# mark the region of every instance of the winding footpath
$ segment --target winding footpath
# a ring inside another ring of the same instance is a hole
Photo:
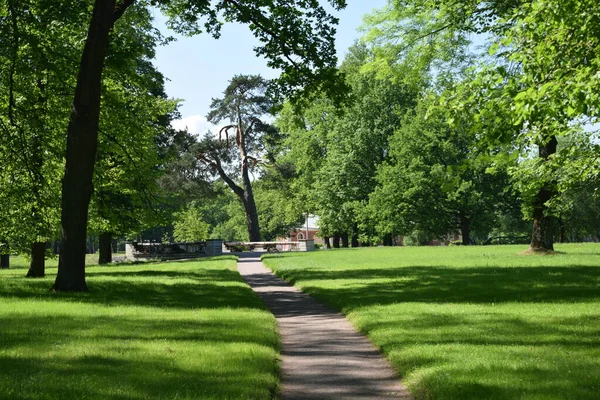
[[[282,353],[280,399],[285,400],[300,399],[339,400],[392,399],[411,399],[408,390],[400,384],[400,380],[390,365],[365,336],[357,332],[344,316],[325,307],[307,295],[276,276],[262,264],[259,253],[246,253],[238,261],[238,270],[246,281],[261,298],[276,317],[282,341]]]

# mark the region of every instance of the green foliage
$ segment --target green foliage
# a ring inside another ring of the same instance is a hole
[[[353,90],[351,100],[344,108],[340,108],[323,96],[299,113],[291,107],[284,107],[278,118],[277,125],[287,136],[287,152],[282,160],[294,166],[294,182],[290,185],[297,204],[304,210],[320,216],[320,233],[325,236],[352,232],[357,233],[357,213],[376,185],[375,174],[378,167],[386,158],[389,152],[388,140],[400,122],[402,114],[414,106],[415,92],[407,86],[377,79],[371,74],[364,74],[359,69],[370,53],[362,46],[354,45],[341,68],[347,75],[347,83]]]
[[[255,184],[255,196],[260,219],[261,233],[262,238],[267,241],[276,240],[277,237],[283,237],[287,236],[289,232],[301,225],[304,220],[304,211],[299,203],[293,200],[294,193],[291,188],[290,181],[280,176],[274,171],[269,171]]]
[[[103,78],[103,98],[100,129],[99,157],[96,163],[94,180],[95,192],[91,206],[90,231],[95,232],[109,232],[119,235],[126,235],[166,222],[166,210],[159,208],[161,194],[157,185],[157,178],[165,172],[164,165],[169,160],[162,157],[159,141],[175,134],[169,125],[176,112],[177,101],[168,99],[164,91],[164,78],[151,63],[156,46],[164,39],[152,26],[152,17],[146,7],[133,5],[119,21],[115,27]]]
[[[248,231],[246,228],[246,217],[243,206],[239,200],[232,196],[228,196],[226,202],[219,206],[221,212],[224,212],[224,217],[217,225],[213,226],[210,237],[218,239],[248,241],[249,239]]]
[[[204,220],[202,210],[197,206],[195,202],[191,202],[186,208],[186,209],[176,214],[175,213],[174,234],[175,240],[179,242],[198,242],[206,240],[209,235],[209,225]]]
[[[171,17],[169,24],[178,31],[189,34],[195,34],[205,31],[218,38],[222,23],[237,22],[248,25],[249,29],[261,44],[255,48],[257,56],[265,58],[269,67],[282,71],[273,88],[282,98],[293,98],[297,100],[302,96],[309,97],[316,93],[324,92],[341,101],[343,97],[345,88],[343,78],[337,71],[337,61],[334,44],[335,26],[338,21],[332,16],[316,0],[295,0],[282,2],[271,0],[256,2],[224,1],[215,3],[190,0],[157,0],[158,5]],[[328,3],[338,11],[346,6],[346,0],[329,0]]]
[[[508,146],[520,149],[521,162],[518,168],[511,169],[516,187],[524,199],[526,215],[545,225],[550,215],[558,215],[561,208],[559,195],[569,187],[598,175],[598,152],[582,151],[591,147],[592,140],[572,140],[573,136],[588,132],[588,137],[594,137],[595,123],[598,119],[599,101],[596,75],[600,65],[597,48],[600,42],[598,8],[591,0],[556,1],[552,0],[486,2],[482,1],[464,2],[447,1],[407,0],[393,1],[383,10],[368,17],[365,42],[373,46],[373,56],[363,69],[373,70],[380,74],[409,82],[433,82],[431,74],[447,82],[449,77],[460,78],[462,83],[444,94],[448,97],[442,103],[448,112],[448,122],[456,129],[465,129],[481,139],[479,147],[493,149]],[[478,64],[467,55],[472,49],[465,46],[474,33],[489,41],[489,56],[480,55]],[[556,139],[567,138],[573,147],[554,153],[553,144]],[[534,159],[530,154],[539,148],[541,157]],[[575,153],[586,154],[578,163]],[[471,71],[466,72],[465,67],[471,65]]]
[[[525,246],[371,248],[271,256],[264,256],[264,262],[278,274],[334,309],[341,311],[384,352],[408,385],[414,398],[452,400],[475,399],[595,399],[600,388],[600,347],[597,333],[600,299],[600,277],[597,259],[600,248],[598,244],[556,245],[564,254],[542,257],[517,255]]]
[[[82,34],[81,23],[85,24],[87,17],[82,18],[80,14],[89,11],[89,1],[69,1],[67,13],[54,1],[0,1],[0,15],[3,21],[0,28],[0,40],[2,44],[0,52],[0,155],[2,162],[0,169],[0,201],[3,205],[0,209],[0,236],[7,238],[14,250],[28,253],[32,241],[45,241],[58,236],[59,192],[64,146],[64,133],[70,107],[69,98],[63,95],[72,91],[76,73],[76,64],[72,62],[81,50],[81,44],[76,40]]]
[[[477,139],[467,129],[453,128],[446,123],[444,110],[437,108],[438,97],[432,93],[420,102],[415,112],[408,113],[390,141],[390,158],[379,168],[377,176],[378,185],[370,195],[368,205],[362,211],[362,226],[365,233],[371,232],[375,239],[381,240],[386,234],[394,233],[408,236],[411,243],[422,244],[461,229],[464,237],[473,229],[485,240],[494,223],[494,212],[503,212],[510,208],[511,194],[506,188],[508,184],[507,168],[515,163],[515,157],[498,151],[493,154],[481,151]]]

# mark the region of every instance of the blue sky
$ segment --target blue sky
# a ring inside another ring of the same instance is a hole
[[[211,99],[220,97],[229,80],[236,74],[259,74],[266,78],[274,78],[278,72],[268,68],[264,59],[255,57],[253,49],[258,43],[246,26],[233,24],[224,25],[220,39],[216,40],[208,35],[200,35],[193,37],[181,37],[165,29],[163,16],[156,10],[155,24],[166,35],[176,36],[177,40],[157,50],[155,65],[169,80],[166,85],[167,94],[171,97],[184,100],[180,109],[183,119],[173,124],[179,128],[187,127],[191,132],[203,134],[211,127],[204,117],[208,112]],[[362,16],[384,6],[388,0],[349,0],[347,9],[335,14],[340,20],[336,37],[336,46],[339,59],[342,60],[347,49],[360,35],[356,30],[362,23]]]

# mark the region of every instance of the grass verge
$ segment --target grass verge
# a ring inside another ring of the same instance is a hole
[[[354,324],[379,346],[403,377],[416,399],[458,400],[475,399],[597,399],[600,392],[600,244],[556,245],[559,254],[544,256],[525,256],[517,254],[523,246],[387,248],[354,249],[265,256],[263,261],[279,275],[330,306],[344,312]]]
[[[91,267],[87,269],[89,293],[53,293],[48,291],[54,280],[56,267],[48,266],[46,279],[24,279],[24,266],[0,271],[0,396],[3,400],[48,399],[270,399],[277,388],[279,342],[275,320],[237,273],[235,259],[218,258],[199,261],[127,266]]]

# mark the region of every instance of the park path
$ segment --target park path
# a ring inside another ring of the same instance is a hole
[[[238,270],[246,281],[261,298],[276,317],[282,341],[282,353],[280,398],[284,400],[301,399],[317,399],[322,400],[411,399],[407,389],[400,384],[400,380],[390,365],[367,338],[356,331],[344,316],[325,307],[307,295],[276,276],[262,264],[259,253],[245,253],[238,261]]]

